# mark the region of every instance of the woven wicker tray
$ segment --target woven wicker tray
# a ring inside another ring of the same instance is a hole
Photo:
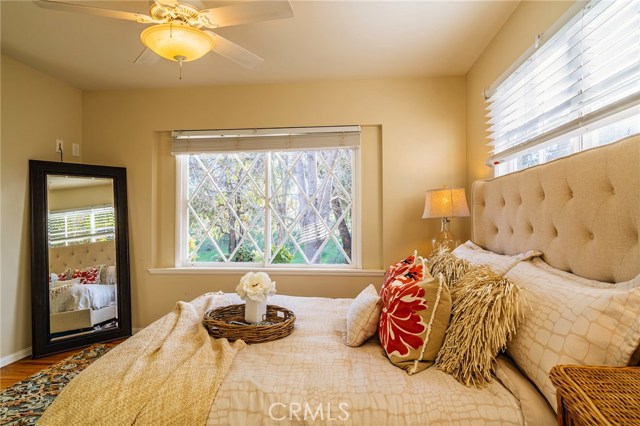
[[[260,343],[279,339],[288,336],[294,329],[295,316],[293,312],[287,309],[274,305],[267,305],[265,322],[272,323],[267,325],[257,324],[248,324],[244,322],[245,304],[238,304],[215,309],[208,311],[204,316],[203,323],[210,335],[216,338],[226,338],[230,341],[242,340],[246,343]]]

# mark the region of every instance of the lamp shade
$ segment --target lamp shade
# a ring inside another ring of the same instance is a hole
[[[459,217],[466,217],[470,215],[466,199],[464,188],[447,188],[427,190],[424,210],[422,218],[436,218]]]
[[[196,28],[187,25],[173,22],[175,23],[160,24],[149,27],[141,33],[141,40],[145,46],[164,58],[175,61],[181,60],[187,62],[198,59],[211,51],[214,46],[213,39],[206,33]]]

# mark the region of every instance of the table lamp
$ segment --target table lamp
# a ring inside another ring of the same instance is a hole
[[[426,197],[424,210],[422,218],[441,218],[441,231],[432,238],[432,249],[435,250],[441,247],[445,247],[452,251],[460,242],[449,230],[449,217],[466,217],[470,216],[465,194],[465,188],[449,188],[445,187],[441,189],[434,189],[426,191]]]

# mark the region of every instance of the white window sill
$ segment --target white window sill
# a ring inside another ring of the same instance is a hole
[[[155,275],[206,275],[243,274],[250,271],[255,272],[261,271],[266,272],[272,275],[291,276],[317,276],[348,277],[352,276],[363,277],[383,277],[385,270],[369,269],[325,269],[319,268],[315,269],[305,268],[261,268],[213,267],[178,267],[176,268],[152,268],[148,269],[149,273]]]

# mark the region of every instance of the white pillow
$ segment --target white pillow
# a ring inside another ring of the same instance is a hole
[[[634,286],[634,282],[633,280],[616,284],[612,283],[596,281],[581,277],[555,268],[546,263],[545,261],[540,258],[534,258],[530,262],[538,268],[543,270],[558,279],[568,281],[573,284],[590,287],[591,288],[608,288],[629,289],[629,285]]]
[[[370,284],[354,299],[349,308],[347,316],[347,325],[346,340],[345,345],[355,347],[362,345],[366,340],[374,335],[377,331],[381,312],[381,299],[373,284]]]
[[[508,351],[518,366],[536,385],[556,410],[556,391],[548,376],[552,367],[557,364],[627,366],[634,351],[640,342],[640,275],[631,281],[614,285],[582,279],[546,266],[540,268],[540,262],[520,262],[505,275],[519,286],[524,294],[530,307],[514,338],[507,345]]]
[[[58,280],[52,283],[52,288],[55,288],[60,287],[66,285],[80,284],[81,280],[81,278],[73,278],[75,279],[65,280]]]
[[[531,259],[542,255],[540,251],[532,250],[515,255],[502,255],[486,250],[469,240],[452,251],[455,256],[476,265],[481,264],[488,265],[496,274],[503,275],[517,264],[522,261]]]
[[[107,273],[106,284],[108,284],[112,285],[117,284],[117,270],[115,265],[111,265],[107,267]]]
[[[557,418],[555,412],[548,403],[545,397],[541,394],[533,383],[525,377],[512,360],[504,355],[501,355],[496,358],[495,376],[519,401],[525,421],[525,425],[557,425]]]

